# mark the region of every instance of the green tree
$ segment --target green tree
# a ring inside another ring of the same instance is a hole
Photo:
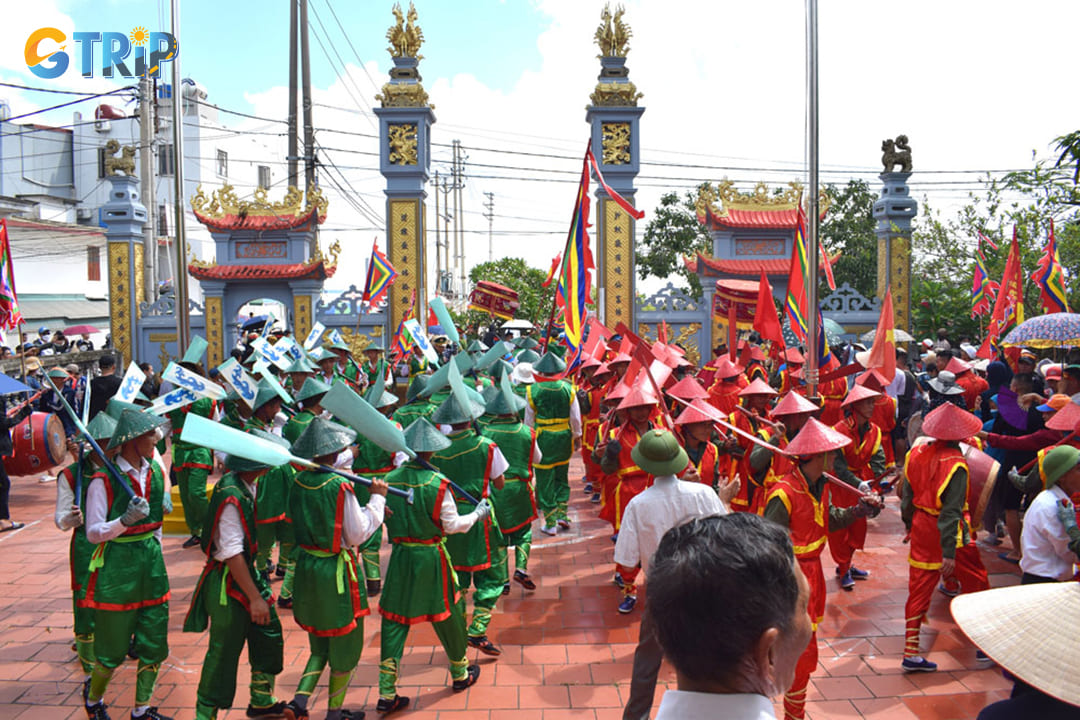
[[[696,298],[702,297],[702,290],[698,276],[689,271],[684,264],[684,258],[699,252],[710,254],[712,249],[712,239],[706,227],[698,220],[695,207],[695,196],[688,191],[681,199],[675,191],[663,195],[646,226],[643,237],[637,245],[635,256],[639,278],[643,280],[651,276],[667,279],[689,295]]]
[[[877,240],[875,232],[876,222],[873,216],[873,205],[877,198],[865,180],[853,179],[843,186],[830,185],[825,189],[830,201],[830,207],[820,227],[821,238],[826,251],[831,255],[841,251],[841,256],[834,268],[834,274],[837,285],[847,283],[865,297],[873,297],[877,290]],[[818,295],[823,298],[830,292],[822,277]]]

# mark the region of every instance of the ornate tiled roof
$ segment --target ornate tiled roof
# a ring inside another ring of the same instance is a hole
[[[716,259],[697,253],[696,257],[684,258],[685,265],[692,273],[702,272],[709,275],[742,275],[758,277],[763,270],[768,275],[786,275],[790,268],[790,259],[786,257],[773,259]],[[841,254],[837,253],[830,258],[830,262],[834,267]],[[819,265],[819,273],[824,272],[824,268]]]
[[[327,266],[323,259],[319,259],[308,263],[284,264],[265,264],[251,265],[245,264],[223,265],[189,264],[188,268],[191,276],[201,280],[257,280],[280,279],[314,279],[323,280],[334,275],[337,266]]]
[[[803,191],[802,185],[792,181],[786,190],[773,192],[763,183],[759,183],[751,193],[740,193],[731,181],[725,179],[715,187],[708,183],[700,189],[696,203],[696,211],[699,221],[711,229],[734,228],[745,228],[791,230],[796,227],[798,207]],[[829,206],[829,198],[822,192],[819,197],[822,219]],[[721,201],[722,207],[717,207],[716,200]]]
[[[254,191],[254,200],[240,200],[231,185],[226,184],[207,198],[200,185],[191,200],[192,209],[198,220],[212,230],[225,232],[235,230],[257,230],[261,231],[297,229],[322,223],[326,217],[328,203],[314,184],[308,189],[306,205],[302,191],[295,187],[289,187],[282,202],[270,202],[266,196],[266,190],[261,188]]]

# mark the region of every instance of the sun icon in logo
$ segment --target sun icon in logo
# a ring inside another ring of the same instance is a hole
[[[144,26],[137,26],[131,30],[129,36],[132,43],[137,46],[141,46],[146,44],[148,40],[148,32]]]

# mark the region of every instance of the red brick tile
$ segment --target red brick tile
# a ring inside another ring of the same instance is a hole
[[[918,695],[923,693],[906,675],[872,675],[868,673],[863,675],[859,679],[870,691],[875,698],[895,698],[908,695]]]
[[[518,709],[518,686],[502,686],[483,684],[478,683],[468,690],[467,708],[471,710],[482,709]]]
[[[569,686],[571,708],[622,707],[622,702],[617,688],[611,686],[595,685]]]
[[[519,708],[566,708],[570,707],[569,691],[566,686],[523,686],[518,688],[519,692]]]
[[[851,701],[862,717],[868,720],[923,720],[905,705],[899,702],[894,698],[875,698],[873,699],[858,699]]]
[[[823,699],[827,701],[836,700],[873,697],[873,693],[860,683],[858,678],[854,676],[847,677],[816,677],[811,680],[811,684],[816,691],[809,693],[808,697]]]

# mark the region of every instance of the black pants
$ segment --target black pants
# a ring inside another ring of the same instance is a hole
[[[2,458],[0,458],[0,520],[10,519],[9,510],[9,495],[11,482],[3,465]]]
[[[1058,582],[1056,579],[1032,574],[1024,572],[1021,579],[1021,585],[1048,583],[1053,583]]]
[[[634,655],[630,696],[623,713],[623,720],[648,720],[654,699],[656,683],[663,658],[663,652],[648,614],[642,616],[639,634],[639,641]]]

